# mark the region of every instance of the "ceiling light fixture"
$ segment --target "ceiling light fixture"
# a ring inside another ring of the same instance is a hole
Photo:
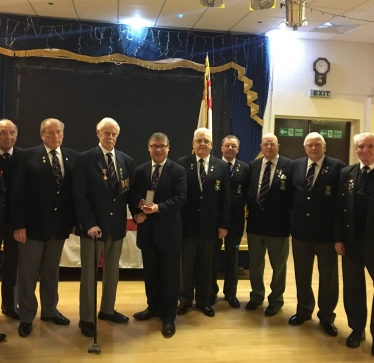
[[[286,24],[288,27],[292,27],[294,31],[298,30],[298,28],[304,25],[307,25],[307,23],[305,15],[305,10],[306,0],[283,0],[280,5],[282,9],[285,5],[286,11]]]
[[[180,13],[176,15],[180,18],[184,17],[184,14]]]
[[[200,0],[201,5],[205,7],[212,7],[221,8],[225,8],[224,1],[225,0]]]

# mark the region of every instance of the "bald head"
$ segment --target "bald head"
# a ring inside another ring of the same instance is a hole
[[[17,127],[11,120],[7,119],[4,119],[0,120],[0,149],[4,152],[9,152],[9,151],[14,145],[16,141],[18,132]]]
[[[264,135],[263,136],[261,146],[261,150],[266,160],[270,161],[274,159],[277,155],[279,150],[279,146],[277,137],[272,133],[268,133]]]

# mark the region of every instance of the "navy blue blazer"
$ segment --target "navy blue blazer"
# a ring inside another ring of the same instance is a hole
[[[154,203],[158,205],[159,213],[147,214],[147,218],[144,222],[137,225],[137,246],[141,249],[146,249],[153,237],[159,251],[178,250],[181,248],[182,238],[182,230],[181,209],[186,202],[187,198],[187,181],[185,169],[171,160],[167,159],[163,167],[154,196]],[[145,199],[147,190],[151,190],[151,184],[152,162],[150,161],[136,168],[134,180],[134,190],[137,196],[130,208],[133,215],[142,211],[137,208],[140,199]]]
[[[339,196],[337,213],[336,217],[335,234],[335,242],[345,242],[345,252],[352,258],[361,257],[360,250],[358,247],[355,235],[355,196],[358,176],[360,172],[360,163],[348,166],[342,169],[339,187]],[[370,264],[370,266],[374,266],[374,182],[371,187],[371,191],[366,221],[366,226],[363,255],[366,263]]]
[[[73,171],[78,153],[74,150],[61,147],[62,156],[64,167],[64,176],[59,186],[56,183],[49,158],[44,143],[43,145],[23,150],[19,148],[19,158],[15,167],[12,186],[11,205],[12,225],[14,229],[19,229],[26,228],[26,234],[28,239],[47,241],[52,237],[56,239],[64,239],[68,238],[71,230],[75,223],[74,207],[72,189],[72,181]]]
[[[306,242],[319,243],[334,243],[334,222],[337,206],[338,188],[341,169],[347,165],[338,159],[325,156],[322,166],[311,192],[307,191],[305,179],[308,162],[307,157],[295,160],[292,167],[292,182],[295,188],[294,201],[291,226],[291,232],[292,236],[299,240]]]
[[[247,194],[249,183],[249,165],[237,159],[236,159],[234,167],[234,172],[230,178],[231,204],[230,222],[229,229],[230,235],[239,237],[243,235],[245,218],[244,214],[247,201]]]
[[[248,191],[248,209],[247,232],[252,234],[261,235],[272,237],[286,237],[290,235],[291,213],[293,197],[293,187],[291,177],[292,160],[280,155],[276,167],[270,188],[261,206],[257,202],[259,181],[263,158],[257,159],[250,163],[250,183]]]
[[[231,200],[230,193],[229,169],[227,163],[220,159],[210,156],[209,165],[207,176],[201,193],[197,172],[196,155],[192,154],[181,158],[176,162],[185,168],[187,175],[187,202],[182,209],[182,214],[183,236],[188,237],[194,237],[199,236],[205,239],[216,239],[218,236],[218,228],[229,229]]]
[[[127,212],[127,201],[133,195],[132,188],[133,184],[134,166],[133,159],[126,154],[116,149],[115,153],[117,166],[117,170],[120,181],[120,187],[116,193],[111,180],[107,172],[108,168],[102,149],[98,146],[78,155],[76,166],[73,179],[74,183],[74,200],[77,216],[77,223],[76,234],[79,236],[88,237],[87,231],[94,226],[99,226],[102,232],[101,240],[105,240],[111,234],[113,240],[119,240],[124,238],[126,234]]]

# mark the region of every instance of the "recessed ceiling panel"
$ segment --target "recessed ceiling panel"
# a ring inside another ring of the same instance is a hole
[[[75,7],[78,15],[79,19],[90,20],[96,20],[106,22],[117,22],[117,0],[74,0]]]
[[[73,19],[77,19],[77,18],[72,1],[60,0],[50,0],[52,1],[44,0],[29,0],[30,3],[35,10],[39,17],[40,16],[51,17],[62,18]],[[48,5],[49,2],[54,5]]]
[[[0,3],[0,13],[22,14],[27,15],[36,15],[34,11],[30,5],[27,1],[28,0],[1,0]]]
[[[183,28],[191,29],[198,20],[207,9],[206,7],[202,7],[198,6],[191,1],[187,2],[183,0],[167,0],[163,8],[156,26],[164,27]],[[179,18],[177,14],[181,14],[184,16]]]
[[[306,5],[314,8],[315,7],[327,7],[343,9],[351,9],[364,3],[365,3],[365,0],[315,0],[313,1],[308,1]]]

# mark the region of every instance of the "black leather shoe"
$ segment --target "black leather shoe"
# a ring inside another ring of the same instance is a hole
[[[165,338],[170,338],[174,335],[176,331],[174,322],[163,322],[162,333]]]
[[[196,305],[196,308],[202,311],[204,315],[205,315],[209,317],[213,317],[215,316],[215,312],[214,312],[213,308],[212,308],[209,306],[204,306]]]
[[[226,297],[225,295],[225,300],[227,300],[228,301],[230,306],[234,308],[240,308],[240,303],[238,299],[234,296],[235,297]]]
[[[31,334],[32,328],[32,323],[27,323],[21,322],[18,328],[18,332],[21,337],[26,337]]]
[[[350,348],[358,348],[363,340],[365,340],[365,334],[364,330],[363,332],[355,330],[353,330],[346,340],[346,346]]]
[[[18,313],[13,309],[3,309],[2,307],[2,312],[3,314],[8,316],[12,318],[12,319],[19,320],[20,318]]]
[[[264,313],[266,316],[270,317],[274,316],[278,313],[280,309],[278,308],[273,307],[269,305],[266,309]]]
[[[2,341],[6,339],[6,334],[4,334],[0,333],[0,341]]]
[[[156,317],[156,315],[152,313],[149,309],[146,309],[146,310],[139,312],[136,313],[132,316],[137,320],[148,320],[153,317]]]
[[[54,317],[49,318],[45,317],[41,317],[41,320],[46,321],[51,321],[58,325],[68,325],[70,324],[70,320],[64,316],[60,313],[58,313],[58,315]]]
[[[115,323],[127,323],[129,320],[129,318],[120,313],[119,314],[116,310],[112,315],[110,314],[106,314],[100,311],[98,315],[98,319],[103,320],[107,320],[111,321]]]
[[[192,305],[186,304],[182,304],[182,303],[178,306],[177,311],[177,315],[182,315],[186,314],[188,309],[192,307]]]
[[[335,323],[329,322],[320,322],[321,326],[322,325],[325,332],[327,334],[334,337],[338,335],[338,330],[334,324]]]
[[[307,316],[306,318],[305,316],[298,314],[292,315],[288,322],[290,325],[294,325],[294,326],[303,324],[306,321],[311,320],[311,316]]]
[[[94,337],[95,333],[94,328],[94,323],[92,322],[87,322],[80,320],[79,323],[79,328],[81,329],[81,333],[85,336],[88,337]]]
[[[259,305],[262,305],[262,303],[258,303],[252,300],[250,300],[247,304],[245,308],[246,310],[250,310],[251,311],[256,310]]]

